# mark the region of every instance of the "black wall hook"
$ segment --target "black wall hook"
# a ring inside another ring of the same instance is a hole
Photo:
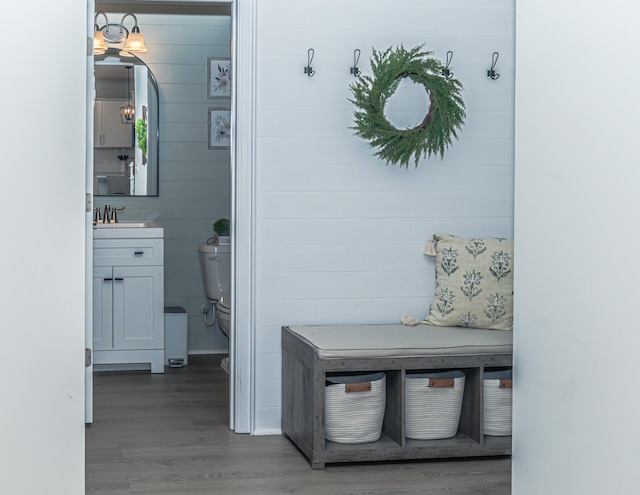
[[[494,70],[497,63],[499,57],[499,53],[495,51],[492,55],[492,63],[491,67],[487,72],[487,76],[491,78],[493,80],[497,80],[500,76],[501,75]]]
[[[360,49],[355,49],[354,52],[354,61],[353,65],[350,69],[350,73],[355,77],[359,77],[359,76],[361,72],[359,68],[358,69],[358,64],[361,52]]]
[[[315,72],[312,67],[311,64],[313,60],[314,54],[315,53],[313,48],[308,49],[308,62],[306,67],[304,67],[304,73],[308,75],[309,77],[313,77],[315,74]]]
[[[453,75],[449,68],[453,55],[453,51],[447,51],[446,56],[445,68],[443,69],[442,70],[442,75],[450,79]]]

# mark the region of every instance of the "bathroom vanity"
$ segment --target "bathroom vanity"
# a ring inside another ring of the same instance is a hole
[[[96,369],[150,369],[152,373],[164,373],[164,250],[163,229],[153,222],[123,223],[99,224],[94,228],[93,271],[93,362]]]

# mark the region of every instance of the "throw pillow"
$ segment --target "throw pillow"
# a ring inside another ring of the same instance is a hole
[[[453,326],[490,329],[512,330],[513,324],[513,241],[502,238],[463,238],[448,234],[434,234],[424,254],[435,254],[436,262],[435,272],[436,278],[435,295],[425,322],[437,326]]]

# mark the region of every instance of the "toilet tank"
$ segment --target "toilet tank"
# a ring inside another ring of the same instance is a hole
[[[206,298],[218,301],[223,294],[228,294],[230,290],[231,266],[231,260],[230,245],[216,245],[203,243],[198,246],[200,264]]]

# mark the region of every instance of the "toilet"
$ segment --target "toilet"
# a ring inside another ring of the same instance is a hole
[[[229,338],[230,312],[231,249],[230,244],[220,245],[216,244],[202,243],[198,247],[201,270],[206,296],[215,308],[220,329]]]

